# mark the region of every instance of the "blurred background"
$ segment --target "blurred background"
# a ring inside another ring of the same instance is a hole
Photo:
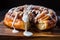
[[[39,5],[47,7],[52,9],[57,13],[55,14],[60,15],[59,13],[60,9],[60,1],[58,0],[0,0],[0,15],[1,19],[0,20],[3,19],[3,18],[6,13],[10,8],[15,7],[21,5],[28,4]]]

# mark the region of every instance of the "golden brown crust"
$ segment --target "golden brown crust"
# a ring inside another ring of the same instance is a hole
[[[57,17],[55,16],[55,18],[53,18],[52,16],[55,15],[53,14],[53,11],[50,11],[50,15],[51,15],[51,17],[46,14],[46,13],[41,13],[42,15],[40,15],[40,18],[38,20],[39,23],[36,25],[38,27],[38,29],[42,30],[49,29],[55,26],[55,25],[57,21]],[[42,25],[40,26],[41,23]],[[51,17],[52,17],[52,18]]]
[[[24,25],[25,25],[23,21],[22,20],[18,20],[18,18],[14,24],[14,27],[17,29],[23,29],[24,30],[25,29]],[[12,21],[14,21],[10,18],[6,18],[8,17],[4,18],[4,24],[7,25],[7,26],[13,28],[11,27],[12,25]]]
[[[40,6],[36,6],[33,9],[36,12],[37,10],[39,10],[38,12],[40,12],[40,14],[34,13],[33,12],[30,12],[29,17],[30,17],[30,21],[33,21],[34,22],[28,23],[28,26],[30,26],[31,25],[31,23],[35,23],[36,25],[35,25],[39,30],[46,30],[46,29],[50,29],[50,28],[54,27],[57,21],[57,17],[53,10],[43,7],[39,9]],[[22,6],[17,7],[20,8],[18,11],[19,13],[17,18],[14,24],[14,26],[16,29],[22,29],[25,30],[25,23],[22,21],[23,11],[24,10],[24,6],[27,6],[25,5],[23,6],[22,10],[20,7],[22,7]],[[12,11],[12,14],[14,14],[12,17],[10,17],[11,16],[11,12],[8,11],[7,14],[5,15],[4,22],[5,25],[7,25],[7,26],[12,28],[11,26],[12,26],[13,19],[15,15],[15,13],[13,13],[13,11]],[[22,15],[20,16],[20,14]],[[36,21],[36,24],[35,21]],[[49,13],[51,13],[49,14]],[[44,9],[45,8],[45,9]],[[21,10],[20,9],[21,9]],[[43,11],[44,10],[44,11]],[[21,13],[22,13],[22,14]]]

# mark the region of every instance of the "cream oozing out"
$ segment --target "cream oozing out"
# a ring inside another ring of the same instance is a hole
[[[29,12],[31,11],[32,5],[28,5],[28,6],[25,10],[24,8],[24,13],[22,19],[24,22],[28,22],[29,20]]]
[[[30,5],[27,7],[28,8],[24,10],[24,13],[22,19],[25,23],[26,24],[25,27],[25,32],[23,34],[26,36],[32,36],[33,33],[28,31],[27,30],[27,22],[29,22],[29,13],[31,9],[32,5]]]
[[[12,23],[13,30],[11,31],[14,33],[18,33],[19,31],[15,29],[14,24],[16,20],[18,14],[19,13],[14,10],[15,16]]]

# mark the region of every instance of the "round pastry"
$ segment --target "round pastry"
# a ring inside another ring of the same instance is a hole
[[[41,6],[33,5],[22,5],[24,6],[20,6],[12,8],[6,13],[4,20],[4,24],[7,25],[7,26],[12,28],[12,21],[13,23],[15,16],[16,18],[14,23],[14,27],[17,29],[21,29],[25,30],[25,27],[26,23],[24,22],[29,21],[27,22],[28,26],[27,24],[28,28],[32,25],[33,25],[40,30],[44,30],[49,29],[55,26],[57,21],[57,17],[55,12],[51,9]],[[22,19],[25,18],[27,19]],[[25,20],[27,21],[22,21]],[[16,15],[17,15],[17,16],[16,17]],[[27,17],[27,15],[28,15],[28,16]]]

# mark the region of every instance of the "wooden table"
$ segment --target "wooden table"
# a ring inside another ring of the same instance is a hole
[[[0,22],[0,39],[2,40],[6,40],[4,39],[9,40],[59,40],[60,38],[60,29],[59,28],[55,28],[48,31],[38,31],[40,32],[36,31],[32,31],[33,33],[33,35],[29,37],[24,36],[23,34],[24,30],[23,32],[21,29],[19,33],[12,33],[12,29],[8,28],[4,25],[3,26],[3,22]]]

